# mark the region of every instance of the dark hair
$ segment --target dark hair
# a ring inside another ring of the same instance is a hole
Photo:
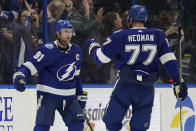
[[[23,25],[20,19],[21,19],[21,16],[24,11],[28,11],[27,10],[26,8],[22,8],[18,15],[18,18],[16,19],[16,23],[20,25]]]
[[[38,2],[36,1],[35,0],[32,4],[32,9],[35,9],[38,13],[38,8],[39,10],[38,6]]]
[[[159,23],[160,27],[159,28],[163,30],[166,30],[173,22],[171,21],[173,21],[171,12],[170,12],[166,10],[162,10],[159,14],[159,21],[160,25]]]
[[[106,14],[104,16],[102,20],[103,28],[102,33],[106,36],[107,36],[111,35],[114,29],[114,20],[116,20],[116,16],[117,12],[113,11],[111,11]]]
[[[73,8],[74,7],[77,9],[79,9],[80,5],[82,1],[83,0],[72,0],[73,4]]]

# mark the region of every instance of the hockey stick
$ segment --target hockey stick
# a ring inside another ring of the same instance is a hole
[[[87,123],[91,131],[94,131],[87,116],[85,112],[84,113],[84,109],[82,112]]]
[[[182,52],[182,48],[181,50],[182,46],[181,43],[182,45],[181,38],[181,28],[180,26],[178,30],[179,36],[178,35],[179,39],[178,37],[179,47],[179,55],[180,53],[179,58],[179,76],[180,86],[182,82],[182,54],[181,56]],[[183,131],[183,125],[182,110],[182,101],[180,98],[179,102],[180,100],[180,130]]]
[[[180,100],[180,130],[183,131],[183,123],[182,120],[183,122],[182,115],[182,100]]]
[[[179,41],[178,39],[179,43],[179,55],[180,53],[179,58],[179,76],[180,86],[182,82],[182,58],[181,53],[182,55],[181,46],[182,48],[181,43],[181,39],[180,41],[181,37],[181,27],[179,27],[179,30],[178,28],[180,34],[179,35]],[[180,100],[180,130],[183,131],[183,123],[182,120],[183,122],[182,113],[182,101],[180,98],[179,102]]]
[[[181,34],[181,24],[179,28],[178,26],[178,31],[179,35],[178,36],[179,50],[179,78],[180,84],[181,86],[182,80],[182,49]],[[180,130],[183,131],[183,123],[182,120],[183,122],[182,113],[182,101],[180,98],[179,102],[180,100]],[[179,1],[179,5],[180,7],[180,3]]]
[[[179,50],[179,78],[180,86],[181,88],[182,80],[182,48],[181,33],[181,26],[182,28],[181,21],[181,17],[179,18],[180,22],[178,29],[178,36]],[[179,102],[180,100],[180,131],[183,131],[183,123],[182,108],[182,101],[180,98]],[[178,8],[179,16],[181,16],[180,12],[181,14],[181,7],[182,5],[181,0],[178,0]]]

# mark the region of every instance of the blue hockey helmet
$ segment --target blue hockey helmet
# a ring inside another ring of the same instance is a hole
[[[128,18],[132,17],[133,22],[134,21],[141,20],[146,22],[148,13],[147,14],[147,10],[146,7],[142,5],[138,5],[136,4],[135,6],[134,4],[128,12]]]
[[[71,22],[66,20],[58,20],[56,24],[56,31],[61,31],[61,29],[73,29],[73,26]]]

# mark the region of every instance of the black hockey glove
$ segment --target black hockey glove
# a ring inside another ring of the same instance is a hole
[[[25,87],[24,86],[26,82],[26,79],[24,73],[20,72],[16,72],[15,74],[14,72],[13,78],[13,82],[14,88],[18,91],[22,92],[25,91]]]
[[[185,82],[182,82],[181,84],[178,82],[174,83],[171,83],[173,88],[174,94],[178,100],[182,100],[182,101],[186,98],[188,94],[188,90],[187,86]]]
[[[88,97],[87,98],[88,93],[85,91],[82,92],[77,95],[77,99],[82,110],[83,109],[85,108]]]

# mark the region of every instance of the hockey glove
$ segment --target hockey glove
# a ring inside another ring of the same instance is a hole
[[[185,85],[185,82],[182,82],[180,85],[179,82],[175,82],[177,83],[173,83],[172,85],[174,93],[174,94],[178,100],[182,100],[182,101],[187,97],[188,93],[187,89],[188,90],[186,83]]]
[[[26,82],[26,79],[24,73],[20,72],[16,72],[15,74],[14,72],[13,78],[13,82],[14,88],[18,91],[22,92],[25,91],[25,87],[24,86]]]
[[[89,94],[85,91],[82,92],[77,95],[77,99],[82,110],[83,109],[84,109],[86,105],[86,102],[88,98],[87,95]]]
[[[86,52],[91,56],[92,55],[92,51],[97,48],[101,46],[99,44],[96,40],[92,39],[89,39],[85,41],[84,48],[85,53]]]

